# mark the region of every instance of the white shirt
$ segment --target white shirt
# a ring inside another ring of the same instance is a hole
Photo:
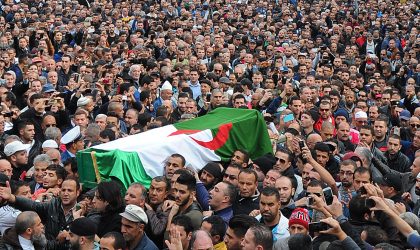
[[[19,235],[18,237],[20,245],[21,246],[23,250],[35,250],[34,246],[32,242],[33,241],[28,240],[24,238]]]
[[[2,236],[6,230],[14,226],[16,221],[17,216],[22,212],[8,205],[7,205],[0,208],[0,232]]]

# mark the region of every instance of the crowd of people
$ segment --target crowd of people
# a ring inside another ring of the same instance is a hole
[[[0,0],[0,249],[167,249],[171,250],[234,249],[405,249],[420,248],[420,62],[419,5],[414,1],[372,1],[220,0],[212,1],[80,0]],[[220,107],[258,110],[264,118],[273,149],[272,153],[252,159],[247,148],[234,148],[230,162],[209,162],[204,166],[194,166],[198,172],[187,167],[184,152],[174,152],[165,159],[163,172],[152,180],[149,188],[136,181],[125,189],[118,180],[103,180],[93,189],[88,190],[80,183],[76,158],[78,152],[90,147],[168,125],[203,116]]]

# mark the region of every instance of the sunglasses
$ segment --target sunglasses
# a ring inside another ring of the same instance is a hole
[[[238,178],[234,175],[230,175],[225,173],[224,176],[224,178],[226,178],[230,180],[234,180]]]
[[[276,157],[275,156],[276,162],[279,161],[281,161],[279,162],[283,164],[286,163],[286,160]]]
[[[50,127],[56,127],[56,124],[47,124],[46,126],[47,128]]]
[[[413,128],[420,128],[420,124],[411,124],[409,125]]]

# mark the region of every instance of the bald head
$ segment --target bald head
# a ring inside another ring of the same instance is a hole
[[[11,163],[7,160],[5,159],[1,159],[0,162],[0,173],[2,173],[6,175],[9,179],[10,180],[12,176],[12,167]]]
[[[213,247],[213,245],[211,237],[208,232],[207,232],[203,230],[198,230],[194,232],[193,231],[192,242],[192,249],[209,249]]]
[[[310,149],[312,150],[317,142],[321,142],[323,141],[322,137],[318,134],[313,133],[315,134],[310,134],[307,139],[307,144],[309,148]]]
[[[51,161],[52,162],[54,163],[52,164],[61,164],[61,155],[59,150],[55,149],[49,149],[46,153],[49,157]]]

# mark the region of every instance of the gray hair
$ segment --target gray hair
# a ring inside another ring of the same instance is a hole
[[[39,162],[44,162],[48,163],[48,165],[52,164],[52,163],[49,156],[46,154],[39,154],[41,155],[36,156],[33,161],[33,163],[34,165]]]
[[[400,213],[400,218],[402,219],[409,224],[412,228],[418,232],[420,232],[420,223],[419,219],[414,213],[410,212],[405,212],[401,214]]]
[[[16,231],[17,234],[20,235],[24,233],[28,228],[32,228],[35,224],[36,217],[37,218],[38,218],[38,214],[32,211],[24,211],[17,216],[15,225]]]
[[[368,148],[362,147],[357,147],[355,151],[355,153],[363,158],[367,161],[368,165],[368,167],[371,163],[373,157],[371,152]]]
[[[85,133],[86,137],[94,138],[99,137],[99,135],[101,131],[100,126],[95,123],[92,123],[88,125]]]
[[[95,117],[95,121],[98,119],[105,118],[106,120],[107,116],[108,115],[103,114],[99,114]]]
[[[128,74],[131,76],[132,76],[132,71],[136,68],[140,68],[140,65],[136,64],[134,65],[132,65],[129,70]]]
[[[59,128],[55,127],[48,127],[45,131],[45,136],[46,140],[52,139],[50,140],[56,140],[61,137],[61,132]]]

